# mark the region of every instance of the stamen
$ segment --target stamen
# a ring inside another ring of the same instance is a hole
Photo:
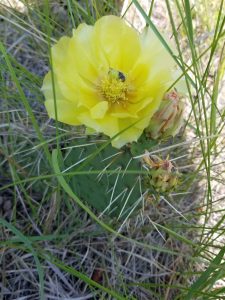
[[[104,99],[110,103],[110,105],[116,104],[120,104],[124,106],[126,106],[128,99],[127,95],[129,87],[127,82],[126,81],[126,76],[121,72],[110,68],[110,69],[106,77],[103,78],[98,85],[98,88],[100,93]]]

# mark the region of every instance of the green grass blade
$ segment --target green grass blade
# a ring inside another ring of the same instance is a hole
[[[16,86],[22,102],[26,110],[30,117],[32,123],[40,141],[42,144],[46,157],[47,158],[49,163],[51,164],[51,156],[47,146],[44,142],[45,141],[38,124],[35,118],[34,114],[30,105],[28,101],[27,100],[19,81],[15,73],[15,71],[11,63],[5,48],[1,41],[0,42],[0,50],[2,53],[10,72],[10,74]]]
[[[184,300],[187,300],[194,299],[194,296],[201,291],[203,291],[206,287],[206,285],[210,283],[211,284],[215,283],[215,279],[217,279],[213,276],[212,276],[216,269],[218,269],[223,258],[225,253],[225,247],[223,247],[213,260],[211,262],[209,266],[201,275],[197,280],[190,288],[190,289],[188,293],[185,297]],[[210,281],[209,280],[210,277]]]
[[[192,17],[190,4],[189,0],[185,0],[184,4],[186,16],[187,26],[188,31],[189,35],[189,42],[191,42],[193,46],[194,43],[193,30]]]

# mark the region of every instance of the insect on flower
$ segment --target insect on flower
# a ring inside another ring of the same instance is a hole
[[[110,69],[108,73],[108,75],[112,77],[113,78],[117,79],[118,80],[122,80],[120,81],[125,82],[126,78],[126,77],[121,71],[115,70],[111,68]]]

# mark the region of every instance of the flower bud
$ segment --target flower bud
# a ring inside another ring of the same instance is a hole
[[[144,167],[148,169],[148,173],[144,178],[144,185],[148,188],[152,188],[156,191],[160,193],[166,193],[171,191],[174,190],[179,183],[179,174],[175,168],[175,166],[168,159],[164,160],[163,160],[156,156],[150,156],[146,153],[142,160]]]
[[[164,97],[161,103],[159,108],[153,116],[150,121],[149,126],[145,130],[147,136],[153,139],[165,139],[171,136],[175,136],[179,131],[182,125],[183,121],[184,102],[181,100],[181,96],[176,90],[172,90],[164,95]]]

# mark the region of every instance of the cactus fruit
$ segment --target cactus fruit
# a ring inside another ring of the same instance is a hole
[[[181,98],[182,98],[180,94],[174,89],[169,92],[165,94],[159,108],[153,116],[150,121],[149,126],[144,130],[147,136],[153,139],[167,139],[168,137],[175,136],[179,131],[182,125],[183,121],[184,103]]]
[[[179,182],[179,174],[174,165],[168,159],[164,160],[163,160],[156,156],[150,156],[147,152],[142,159],[142,161],[145,167],[148,171],[148,175],[143,176],[144,187],[151,189],[153,188],[156,192],[161,193],[165,193],[169,192],[173,190],[178,186]]]

